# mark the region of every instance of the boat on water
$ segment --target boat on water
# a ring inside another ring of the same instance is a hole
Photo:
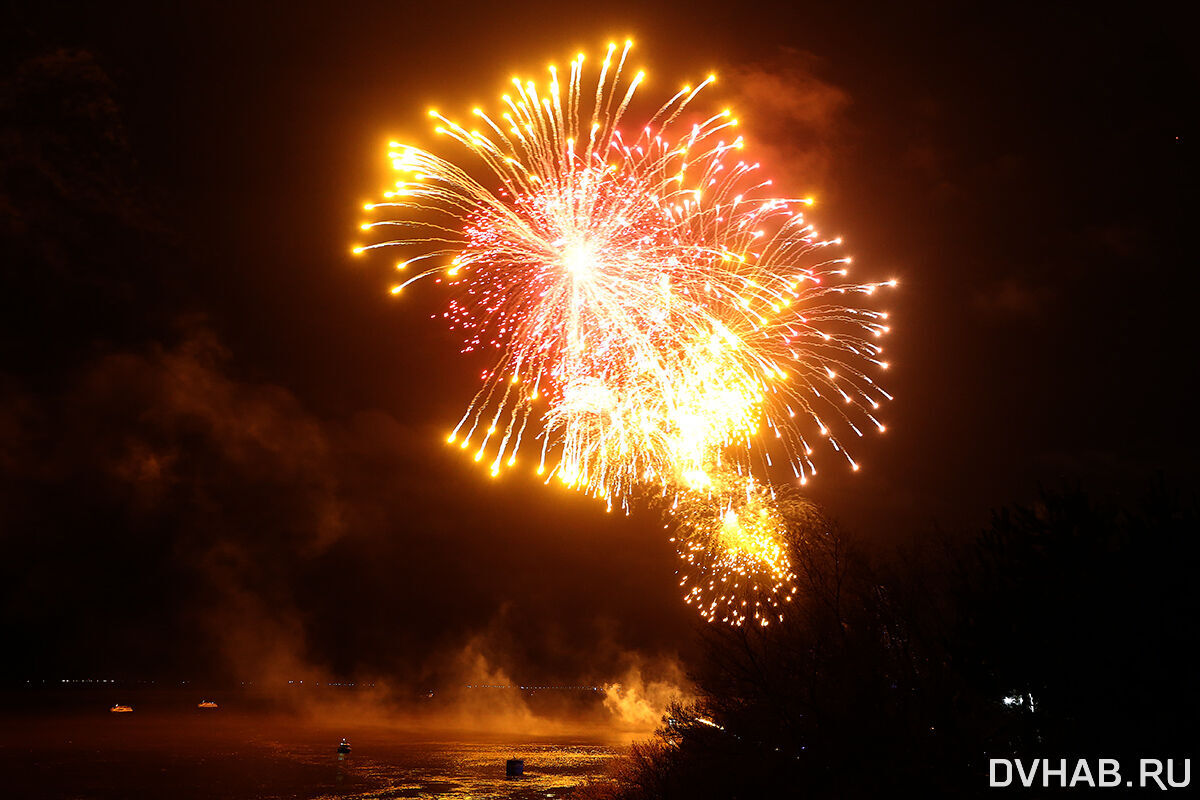
[[[197,707],[201,709],[215,709],[219,707],[217,703],[209,700],[205,700],[200,702]]]
[[[351,751],[351,746],[347,739],[343,737],[337,747],[337,753],[342,756],[349,754]]]
[[[115,704],[109,709],[111,713],[128,713],[133,712],[134,709],[130,706],[121,704]]]

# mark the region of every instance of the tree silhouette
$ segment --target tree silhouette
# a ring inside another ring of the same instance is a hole
[[[1161,485],[1130,507],[1098,504],[1082,492],[1045,493],[1034,506],[999,510],[981,535],[955,540],[939,535],[899,553],[874,552],[821,518],[803,520],[791,533],[799,590],[783,623],[765,628],[712,625],[704,629],[704,658],[693,674],[700,698],[689,707],[673,707],[654,740],[636,747],[608,785],[584,788],[583,797],[656,798],[872,797],[902,789],[955,797],[986,793],[989,757],[1168,757],[1195,741],[1196,690],[1189,676],[1189,653],[1196,651],[1195,594],[1187,588],[1196,556],[1194,508]]]

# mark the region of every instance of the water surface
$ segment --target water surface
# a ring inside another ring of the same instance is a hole
[[[105,800],[140,798],[263,800],[270,798],[562,798],[581,782],[604,775],[612,757],[624,751],[629,738],[590,731],[583,734],[455,731],[341,718],[335,722],[270,711],[222,707],[216,711],[160,702],[144,704],[132,714],[111,714],[101,702],[86,708],[27,708],[0,716],[0,797]],[[505,778],[505,761],[512,756],[525,759],[525,778]],[[339,761],[335,746],[343,735],[353,743],[352,754]]]

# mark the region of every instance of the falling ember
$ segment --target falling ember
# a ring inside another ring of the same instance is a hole
[[[674,540],[681,561],[680,582],[686,604],[693,606],[707,621],[721,621],[738,627],[751,620],[762,627],[782,619],[797,590],[790,553],[796,544],[824,533],[828,525],[813,503],[803,498],[794,487],[773,488],[731,475],[717,481],[724,488],[703,496],[691,496],[675,504],[670,512],[679,531]]]
[[[353,248],[355,253],[397,247],[406,278],[392,292],[426,277],[449,284],[453,295],[444,317],[464,336],[463,352],[494,352],[495,364],[483,373],[481,389],[448,439],[496,474],[517,464],[628,511],[634,493],[650,488],[668,500],[678,525],[681,559],[695,577],[684,593],[706,618],[740,624],[751,615],[762,624],[779,615],[792,579],[788,557],[787,514],[768,482],[772,466],[788,465],[799,484],[815,475],[814,452],[825,448],[857,470],[841,436],[861,436],[866,423],[884,430],[874,413],[889,396],[868,374],[886,368],[878,340],[888,329],[887,314],[853,304],[892,282],[848,283],[849,258],[838,253],[840,238],[823,238],[805,215],[813,199],[778,197],[745,152],[730,111],[695,114],[693,100],[714,78],[676,92],[644,125],[620,127],[644,73],[625,79],[630,43],[610,46],[593,85],[580,54],[563,76],[552,66],[547,86],[514,78],[498,116],[475,108],[473,129],[431,110],[437,132],[461,144],[490,175],[481,182],[465,168],[416,147],[392,143],[389,156],[399,178],[383,200],[366,207],[378,215],[364,230],[399,230],[400,237]]]

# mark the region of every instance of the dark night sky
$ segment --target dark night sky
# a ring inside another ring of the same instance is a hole
[[[462,113],[494,96],[513,71],[539,75],[545,64],[632,34],[653,96],[716,69],[715,101],[732,100],[765,161],[800,194],[815,193],[821,230],[844,235],[861,275],[901,280],[891,304],[889,433],[858,445],[859,474],[825,468],[812,493],[846,527],[875,542],[903,542],[933,528],[977,528],[994,506],[1031,499],[1038,485],[1081,485],[1102,494],[1144,484],[1155,472],[1186,488],[1193,484],[1196,261],[1183,242],[1194,177],[1196,62],[1191,29],[1155,3],[1115,11],[1019,4],[642,4],[391,4],[161,4],[80,10],[53,3],[7,4],[2,83],[3,334],[0,343],[0,527],[5,547],[1,618],[17,654],[3,668],[10,678],[260,674],[269,670],[412,676],[437,672],[471,640],[504,670],[551,679],[605,678],[638,654],[650,660],[688,650],[693,620],[672,583],[673,556],[652,515],[610,516],[593,503],[515,476],[498,484],[439,443],[472,392],[474,370],[433,315],[445,302],[433,287],[391,299],[387,262],[352,259],[361,205],[384,186],[386,140],[425,136],[427,106]]]

